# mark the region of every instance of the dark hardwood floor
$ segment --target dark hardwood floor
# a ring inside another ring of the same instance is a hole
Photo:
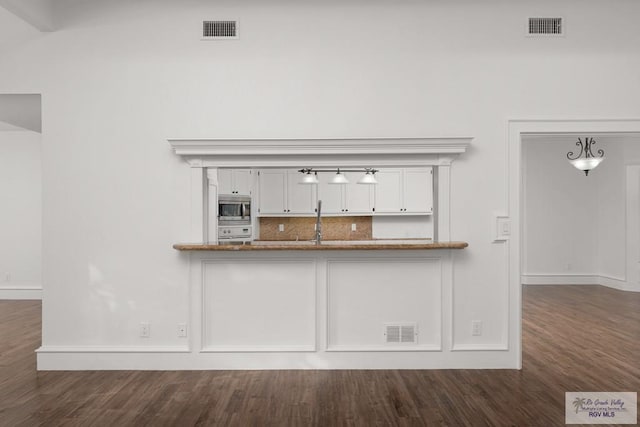
[[[527,286],[524,290],[524,365],[522,370],[432,370],[332,371],[130,371],[36,372],[34,351],[40,344],[40,303],[32,301],[0,301],[0,425],[5,426],[101,426],[284,425],[303,425],[335,426],[348,425],[549,426],[564,426],[564,391],[640,391],[640,293],[628,293],[597,286]]]

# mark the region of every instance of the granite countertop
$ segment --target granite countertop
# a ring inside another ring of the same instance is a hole
[[[468,246],[467,242],[454,241],[440,242],[434,242],[430,239],[375,239],[371,240],[331,240],[323,241],[318,245],[313,241],[306,240],[302,241],[255,241],[242,244],[214,244],[192,243],[178,243],[173,245],[174,249],[182,251],[258,251],[281,250],[394,250],[452,249],[462,249]]]

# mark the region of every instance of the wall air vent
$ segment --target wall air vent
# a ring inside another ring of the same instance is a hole
[[[405,323],[401,324],[384,324],[384,333],[385,343],[390,344],[417,344],[417,328],[415,323]]]
[[[530,17],[528,20],[528,36],[560,36],[564,35],[563,19],[559,17],[546,18],[542,17]]]
[[[238,25],[237,21],[203,21],[202,34],[202,40],[213,40],[238,39]]]

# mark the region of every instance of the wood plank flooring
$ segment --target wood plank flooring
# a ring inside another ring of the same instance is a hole
[[[35,301],[0,301],[0,426],[197,426],[201,425],[346,426],[404,425],[455,426],[564,426],[564,391],[640,391],[640,294],[623,292],[596,286],[528,286],[524,288],[523,370],[486,370],[282,371],[130,371],[36,372],[34,351],[40,344],[40,303]]]

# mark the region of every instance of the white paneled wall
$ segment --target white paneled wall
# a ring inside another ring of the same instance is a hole
[[[437,257],[404,258],[397,255],[383,261],[377,258],[371,259],[351,259],[329,260],[327,264],[327,351],[398,351],[441,350],[442,308],[442,291],[443,283],[441,259]],[[414,324],[418,327],[416,344],[400,345],[385,344],[383,332],[386,324]]]
[[[213,260],[205,262],[204,266],[202,302],[204,306],[204,315],[202,321],[204,342],[202,350],[231,352],[254,351],[315,351],[316,285],[316,265],[314,260],[306,259],[262,259],[249,256],[232,260]]]

